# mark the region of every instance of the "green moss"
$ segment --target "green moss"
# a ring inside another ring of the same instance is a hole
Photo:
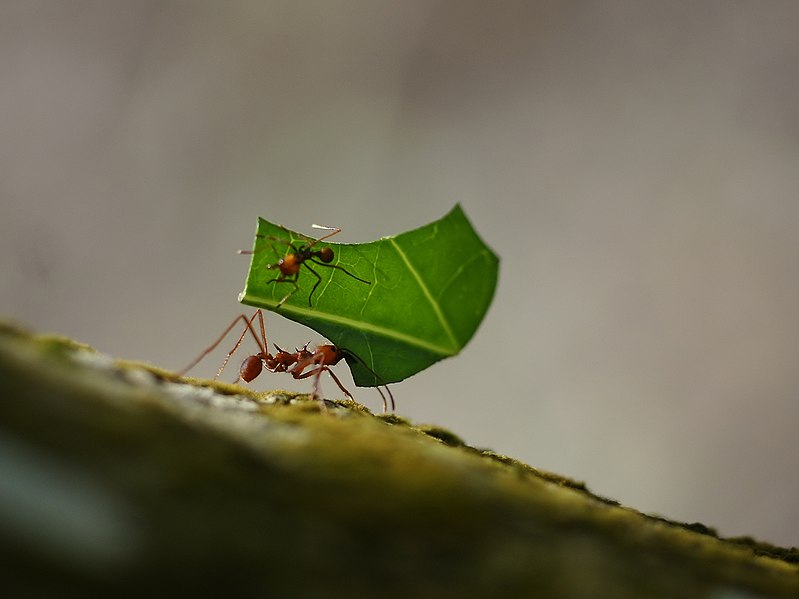
[[[771,544],[756,540],[748,536],[744,536],[725,539],[729,542],[737,544],[751,549],[755,555],[769,557],[777,559],[793,564],[799,564],[799,548],[796,547],[786,548],[779,547]]]
[[[414,427],[421,432],[433,438],[440,440],[445,444],[452,447],[462,447],[466,445],[462,439],[454,433],[445,428],[433,425],[419,425]]]
[[[608,503],[617,503],[613,501],[591,494],[584,483],[550,472],[532,467],[515,459],[492,451],[488,449],[472,449],[477,453],[484,458],[493,460],[507,466],[520,473],[532,475],[560,486],[569,488],[580,491],[592,496],[595,499]]]
[[[409,421],[401,416],[395,413],[390,413],[386,414],[380,414],[376,416],[387,424],[396,425],[410,425]]]
[[[584,483],[541,470],[493,452],[469,447],[455,434],[439,426],[415,426],[397,415],[375,416],[351,401],[312,402],[308,395],[282,391],[257,393],[226,383],[193,382],[149,366],[110,360],[68,341],[29,336],[19,330],[0,325],[0,465],[15,472],[16,512],[0,511],[0,528],[11,533],[0,537],[0,574],[11,595],[119,596],[208,594],[286,596],[474,597],[479,596],[606,597],[799,596],[799,574],[795,549],[782,549],[745,539],[723,540],[702,524],[682,524],[643,514],[592,494]]]

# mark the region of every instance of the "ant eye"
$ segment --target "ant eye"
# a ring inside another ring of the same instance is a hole
[[[325,247],[320,250],[319,256],[322,261],[326,263],[330,263],[334,257],[334,253],[332,249],[328,247]]]

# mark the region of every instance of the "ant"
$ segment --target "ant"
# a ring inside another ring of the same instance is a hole
[[[310,262],[320,266],[337,269],[342,271],[349,276],[365,284],[371,284],[371,282],[359,277],[337,264],[331,264],[334,258],[334,252],[332,248],[328,247],[313,249],[320,242],[341,232],[341,228],[324,226],[313,224],[313,228],[326,230],[331,232],[306,244],[296,246],[290,242],[276,238],[268,237],[277,241],[284,241],[292,251],[284,256],[275,264],[268,264],[266,268],[272,270],[277,269],[281,272],[276,278],[269,280],[266,284],[291,283],[295,288],[279,301],[276,308],[281,306],[286,300],[299,290],[298,281],[301,267],[305,265],[306,269],[314,275],[317,279],[308,298],[309,307],[312,307],[312,297],[322,280],[321,276],[310,266]],[[255,250],[239,250],[238,254],[253,254]],[[268,238],[262,235],[256,236],[262,238]]]
[[[347,390],[336,375],[330,368],[348,356],[355,358],[368,369],[369,367],[359,358],[350,352],[331,344],[320,344],[313,350],[308,350],[309,342],[301,348],[295,348],[295,352],[288,352],[275,344],[276,354],[271,354],[268,349],[262,310],[258,308],[250,319],[243,314],[236,317],[215,342],[205,350],[188,366],[178,373],[182,376],[200,362],[205,356],[216,348],[237,323],[244,321],[245,328],[214,377],[215,380],[220,376],[231,358],[243,341],[249,330],[257,344],[260,351],[245,358],[240,367],[238,376],[234,384],[242,380],[248,383],[260,375],[264,368],[271,372],[284,372],[292,375],[294,379],[299,380],[314,377],[312,399],[319,399],[319,383],[322,372],[327,372],[345,395],[354,402],[352,394]],[[391,404],[391,411],[396,410],[393,395],[387,385],[383,385],[388,395],[388,399],[378,385],[377,389],[383,401],[383,413],[388,412],[388,400]],[[253,324],[256,318],[259,320],[260,338],[256,333]]]

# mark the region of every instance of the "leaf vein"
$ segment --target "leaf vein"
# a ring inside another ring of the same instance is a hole
[[[442,297],[448,289],[451,284],[457,279],[460,274],[478,260],[484,258],[489,254],[489,250],[481,250],[480,252],[475,254],[468,260],[462,263],[454,272],[442,286],[438,296]]]
[[[450,356],[457,352],[457,344],[453,343],[452,347],[431,343],[415,336],[399,332],[395,330],[330,313],[321,312],[317,309],[310,309],[283,304],[277,313],[290,313],[328,322],[403,342],[409,345],[423,349],[442,356]],[[256,304],[253,298],[247,298],[251,304]],[[263,306],[271,309],[274,307],[263,304]]]
[[[444,331],[448,337],[453,347],[458,347],[457,339],[438,302],[422,279],[417,270],[404,252],[394,239],[389,239],[399,255],[415,279],[431,306]]]

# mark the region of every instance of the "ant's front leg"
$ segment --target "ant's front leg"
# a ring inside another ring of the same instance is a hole
[[[315,375],[313,394],[314,399],[319,399],[318,395],[319,387],[319,381],[322,372],[327,372],[338,386],[340,389],[350,400],[355,401],[351,393],[346,389],[333,371],[327,365],[322,365],[318,367],[303,373],[299,370],[291,373],[295,379],[304,379]]]

